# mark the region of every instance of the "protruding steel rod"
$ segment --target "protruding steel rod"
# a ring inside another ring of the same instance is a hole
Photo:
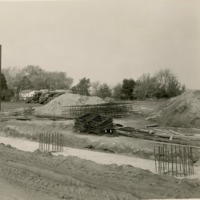
[[[155,168],[157,172],[157,167],[156,154],[156,147],[154,147],[154,152],[155,164]]]

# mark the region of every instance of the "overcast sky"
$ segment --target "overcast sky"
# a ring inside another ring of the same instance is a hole
[[[144,73],[150,73],[152,74],[160,69],[169,68],[176,74],[181,82],[186,84],[188,88],[200,89],[200,0],[78,0],[72,0],[70,1],[53,1],[21,2],[17,1],[9,2],[0,2],[0,44],[2,44],[2,62],[3,68],[12,66],[21,67],[29,65],[38,65],[45,70],[54,71],[65,71],[69,76],[73,77],[76,84],[80,78],[87,77],[94,81],[106,82],[113,85],[121,81],[125,78],[131,78],[136,79]]]

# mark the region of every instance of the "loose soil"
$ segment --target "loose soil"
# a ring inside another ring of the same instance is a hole
[[[156,111],[159,116],[158,120],[160,124],[167,126],[182,127],[195,127],[200,128],[200,91],[198,90],[188,90],[181,95],[177,97],[170,99],[161,110]]]
[[[7,179],[0,178],[0,199],[3,200],[60,200],[54,196],[55,197],[50,197],[49,195],[35,191],[31,191],[23,188],[19,186],[18,186],[10,181],[6,180]]]
[[[36,151],[32,153],[28,152],[25,152],[0,144],[0,154],[1,158],[0,163],[0,177],[7,180],[32,192],[36,191],[43,194],[47,194],[52,197],[54,196],[61,199],[76,199],[81,200],[90,199],[94,200],[115,199],[126,200],[154,198],[200,198],[200,180],[192,180],[194,181],[183,179],[181,180],[166,176],[161,176],[153,174],[150,172],[126,165],[118,166],[114,164],[110,165],[102,165],[75,157],[52,156],[51,154],[43,153]]]
[[[68,106],[85,105],[91,105],[107,103],[105,101],[98,97],[92,96],[84,96],[76,94],[72,94],[68,93],[66,94],[64,94],[54,99],[45,105],[39,108],[36,108],[36,114],[49,115],[62,115],[62,109],[64,106]]]
[[[38,200],[48,197],[57,200],[57,199],[92,200],[99,199],[104,200],[120,200],[156,198],[156,199],[171,198],[200,198],[200,180],[178,179],[164,175],[160,176],[149,171],[133,167],[131,161],[133,158],[130,157],[126,160],[120,160],[121,156],[115,154],[125,154],[145,158],[153,159],[153,148],[158,144],[155,142],[133,138],[124,137],[99,136],[74,132],[73,125],[73,121],[59,121],[41,120],[33,119],[30,121],[5,120],[1,119],[0,130],[0,135],[24,138],[38,142],[38,134],[44,132],[59,132],[64,134],[64,142],[67,147],[83,148],[91,149],[88,151],[68,148],[62,155],[47,153],[42,153],[38,150],[31,152],[26,152],[0,143],[0,185],[5,183],[5,186],[9,192],[8,197],[15,199],[27,199],[26,194],[37,194]],[[164,109],[165,102],[157,103],[153,102],[143,102],[135,103],[135,111],[136,115],[132,115],[128,118],[120,119],[114,121],[121,124],[140,128],[152,122],[143,119],[150,115],[160,106],[160,110]],[[141,164],[148,169],[152,169],[147,164],[135,159],[136,166],[142,168]],[[28,151],[32,151],[30,143],[25,141],[22,149]],[[199,161],[196,162],[196,177],[200,177]],[[12,187],[17,196],[10,196]],[[109,153],[92,152],[94,151],[105,151]],[[22,141],[17,144],[22,146]],[[36,142],[35,148],[36,150],[38,146]],[[77,155],[75,157],[68,155]],[[35,200],[33,195],[33,199],[29,198],[31,200]],[[117,163],[120,165],[114,164],[109,163]],[[116,161],[111,160],[116,158]],[[92,158],[95,162],[91,161]],[[17,145],[16,139],[15,144]]]

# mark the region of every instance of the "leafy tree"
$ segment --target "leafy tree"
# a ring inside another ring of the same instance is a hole
[[[2,101],[6,101],[10,100],[13,95],[13,91],[8,89],[8,88],[5,76],[3,75],[5,74],[1,74],[1,99]]]
[[[124,79],[122,84],[122,88],[121,93],[122,93],[121,95],[121,99],[126,100],[133,100],[134,98],[133,94],[134,88],[136,84],[134,80],[132,79]]]
[[[73,81],[73,79],[69,77],[67,77],[66,73],[62,72],[46,72],[45,76],[45,80],[46,86],[45,88],[47,88],[51,90],[58,89],[70,89],[71,85]]]
[[[7,89],[3,89],[1,95],[1,100],[4,101],[10,101],[13,96],[14,96],[14,92],[11,90]]]
[[[113,96],[112,94],[113,98],[114,98],[118,100],[122,99],[121,98],[122,92],[122,85],[123,84],[119,83],[113,88]]]
[[[20,69],[16,67],[7,67],[9,68],[4,68],[2,69],[2,73],[4,74],[7,84],[8,88],[14,91],[16,91],[16,87],[17,89],[16,84],[17,80],[16,76],[20,71]]]
[[[30,80],[27,76],[23,76],[25,77],[21,77],[18,82],[17,89],[18,93],[19,92],[23,90],[26,90],[33,89],[33,86]]]
[[[1,89],[3,90],[7,90],[8,89],[6,80],[4,74],[1,73]]]
[[[147,98],[151,98],[155,96],[155,92],[157,87],[157,83],[155,77],[151,77],[150,74],[144,74],[136,81],[136,85],[134,91],[134,96],[135,98],[143,100]]]
[[[158,87],[155,96],[158,98],[170,98],[179,95],[183,92],[185,87],[180,83],[175,75],[168,69],[163,69],[165,70],[160,70],[156,75],[155,73],[155,78],[158,85]]]
[[[88,79],[84,77],[85,78],[80,79],[78,84],[70,89],[74,92],[72,93],[83,95],[89,96],[89,89],[91,85],[90,80],[91,79]]]
[[[66,73],[62,72],[51,72],[45,71],[38,66],[28,65],[30,66],[25,67],[21,69],[11,68],[8,68],[4,69],[5,74],[8,79],[8,82],[9,88],[13,89],[16,93],[18,93],[22,90],[27,89],[35,89],[33,90],[47,89],[51,90],[58,89],[68,89],[70,88],[73,81],[73,79],[67,76]],[[14,73],[13,74],[13,69],[14,69]]]
[[[92,96],[98,96],[98,92],[101,85],[99,81],[95,81],[97,82],[93,82],[91,85],[91,92],[90,92]]]
[[[112,93],[111,89],[109,87],[105,82],[104,84],[102,84],[99,88],[97,95],[98,96],[104,99],[104,98],[109,97],[111,97]]]

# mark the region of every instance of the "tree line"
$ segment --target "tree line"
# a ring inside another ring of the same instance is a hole
[[[161,70],[152,76],[149,74],[144,74],[136,80],[132,79],[125,79],[120,83],[111,88],[108,84],[104,83],[100,83],[99,81],[91,82],[89,78],[83,77],[76,85],[72,86],[73,78],[69,77],[65,72],[52,72],[44,70],[38,66],[29,65],[21,69],[15,67],[11,67],[2,69],[2,90],[1,99],[5,101],[17,96],[21,91],[26,90],[37,90],[46,89],[50,90],[63,89],[68,90],[70,89],[73,93],[78,94],[90,96],[97,96],[103,98],[103,99],[107,97],[112,98],[119,100],[132,100],[136,99],[143,100],[150,98],[170,98],[179,95],[185,91],[185,85],[181,84],[176,76],[168,69]]]
[[[108,84],[104,83],[96,82],[91,83],[89,78],[82,78],[77,85],[71,88],[72,92],[77,94],[86,95],[98,96],[102,98],[111,97],[118,100],[132,100],[136,99],[143,100],[151,98],[157,98],[155,99],[165,98],[169,98],[174,97],[181,94],[185,91],[185,85],[182,85],[176,76],[168,69],[164,69],[156,73],[152,76],[149,74],[144,74],[135,81],[135,80],[131,78],[129,79],[125,79],[112,88]]]

